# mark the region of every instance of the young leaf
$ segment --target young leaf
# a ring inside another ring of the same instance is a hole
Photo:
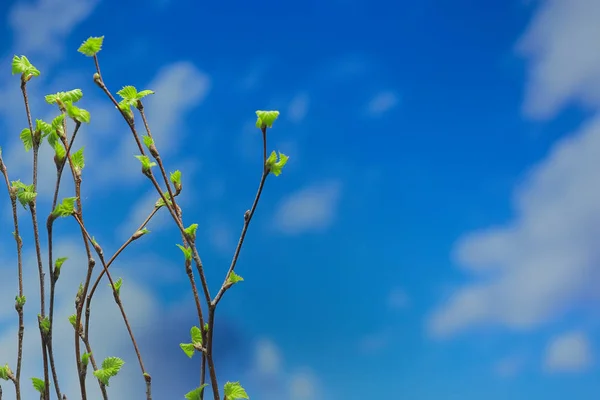
[[[68,319],[72,326],[75,328],[76,320],[76,314],[73,314],[69,316]]]
[[[199,328],[195,326],[193,326],[190,331],[190,333],[192,341],[193,344],[197,344],[202,345],[202,334]]]
[[[14,55],[12,62],[12,75],[20,73],[28,77],[31,76],[40,76],[40,71],[32,65],[30,61],[28,60],[26,56],[22,55],[21,57]]]
[[[188,400],[200,400],[204,389],[204,388],[209,385],[205,383],[199,387],[189,392],[185,395],[185,399]]]
[[[43,393],[45,392],[45,384],[44,380],[34,377],[31,378],[33,386],[35,389],[37,391],[42,394]]]
[[[9,379],[9,375],[13,374],[12,373],[12,371],[10,369],[8,364],[3,365],[5,366],[0,366],[0,379],[7,380]]]
[[[228,282],[232,284],[243,281],[244,279],[240,276],[236,274],[236,273],[232,271],[229,275],[228,278]]]
[[[192,224],[188,227],[184,229],[184,231],[188,236],[195,237],[198,226],[199,225],[195,223],[193,224]]]
[[[74,103],[80,100],[83,96],[81,89],[75,89],[65,92],[58,92],[54,94],[46,95],[45,98],[46,102],[50,104],[55,104],[59,100],[64,103],[67,102]]]
[[[18,306],[22,308],[25,305],[26,301],[26,296],[18,296],[18,294],[15,298],[15,300],[18,305]]]
[[[124,364],[123,360],[117,357],[108,357],[104,359],[102,364],[102,368],[95,371],[93,373],[99,380],[107,386],[109,386],[109,380],[111,377],[116,375]]]
[[[71,161],[74,167],[79,170],[81,171],[84,167],[85,166],[83,153],[84,147],[83,147],[71,155]]]
[[[49,124],[42,120],[38,119],[36,119],[36,130],[40,130],[44,133],[43,134],[44,137],[52,133],[53,129],[51,124]]]
[[[21,139],[24,145],[26,152],[27,152],[32,149],[33,145],[33,137],[29,128],[26,128],[21,131],[20,135],[20,139]]]
[[[184,353],[191,359],[195,352],[195,348],[193,344],[191,343],[181,343],[180,346]]]
[[[149,158],[147,156],[143,155],[135,155],[135,156],[142,164],[142,171],[145,173],[151,169],[149,168],[151,168],[157,165],[155,162],[151,162]]]
[[[102,48],[104,36],[99,37],[90,37],[82,43],[78,49],[78,51],[86,56],[91,57],[97,54]]]
[[[176,244],[181,250],[184,254],[185,260],[190,261],[192,258],[192,252],[191,248],[186,248],[179,244]]]
[[[74,120],[83,123],[90,123],[91,115],[87,110],[82,109],[75,106],[69,101],[64,102],[68,116]]]
[[[120,293],[120,289],[121,287],[123,282],[122,278],[118,278],[117,281],[114,282],[114,286],[117,293],[118,296]],[[111,284],[107,285],[112,289],[112,285]]]
[[[83,353],[81,357],[82,364],[85,366],[87,366],[89,362],[89,358],[91,354],[86,352],[87,353]]]
[[[260,129],[264,127],[271,128],[273,123],[279,116],[279,111],[267,111],[257,110],[256,113],[257,116],[256,127]]]
[[[281,173],[283,168],[286,164],[289,158],[289,157],[282,153],[279,153],[279,160],[277,160],[277,156],[274,150],[268,158],[266,162],[268,169],[269,167],[269,172],[274,174],[275,176],[279,176]]]
[[[180,184],[181,182],[181,171],[177,170],[171,173],[170,174],[170,181],[174,184]]]
[[[148,149],[154,142],[152,138],[149,136],[145,135],[144,134],[142,138],[144,143]]]
[[[48,318],[49,317],[44,317],[44,318],[40,320],[40,325],[41,329],[44,334],[48,334],[50,330],[50,322]],[[38,316],[40,316],[39,314]]]
[[[229,400],[245,399],[249,399],[249,398],[246,392],[239,382],[225,382],[224,389],[225,397]]]
[[[52,214],[55,218],[62,217],[66,217],[72,215],[74,211],[74,204],[76,199],[77,201],[77,197],[71,197],[63,199],[62,203],[57,205]]]

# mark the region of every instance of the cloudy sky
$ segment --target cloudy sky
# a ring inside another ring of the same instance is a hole
[[[213,293],[222,282],[261,173],[261,133],[254,127],[255,109],[277,109],[282,113],[269,135],[269,147],[292,157],[281,176],[269,178],[236,270],[246,281],[226,293],[218,311],[215,350],[220,381],[241,381],[253,400],[317,400],[394,398],[475,400],[596,399],[600,390],[600,177],[600,2],[596,0],[383,1],[329,0],[290,4],[272,1],[200,3],[196,1],[33,0],[0,2],[0,142],[11,179],[31,183],[31,153],[25,153],[18,134],[27,124],[17,76],[10,76],[11,56],[25,54],[43,73],[28,84],[33,117],[51,120],[57,111],[43,101],[43,95],[80,87],[84,92],[80,105],[91,112],[93,122],[82,129],[75,146],[85,148],[83,196],[86,225],[109,255],[121,245],[151,210],[157,196],[140,171],[135,144],[123,120],[92,81],[93,62],[75,51],[87,36],[106,36],[99,59],[106,84],[114,93],[126,84],[157,92],[145,102],[152,130],[168,170],[182,170],[184,187],[180,200],[186,225],[199,223],[199,248]],[[182,263],[178,232],[164,211],[148,225],[152,233],[130,246],[115,263],[113,276],[125,279],[121,293],[158,399],[177,399],[198,385],[198,359],[189,360],[177,346],[187,340],[196,313]],[[62,390],[73,400],[77,395],[70,316],[77,285],[84,278],[85,256],[75,222],[59,220],[54,255],[68,257],[58,283],[55,336]],[[127,363],[110,384],[111,400],[143,398],[143,383],[132,348],[109,289],[104,284],[93,303],[91,340],[97,358],[120,355]],[[7,193],[0,198],[0,363],[15,367],[17,317],[13,307],[16,290],[16,255]],[[35,321],[39,297],[30,216],[21,209],[27,295],[24,370],[25,398],[35,398],[28,378],[42,375]],[[45,144],[41,153],[38,206],[42,221],[49,211],[55,176],[51,149]],[[14,399],[13,386],[2,382],[4,399]],[[67,178],[60,196],[74,195]]]

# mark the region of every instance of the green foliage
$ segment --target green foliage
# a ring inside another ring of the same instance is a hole
[[[29,128],[26,128],[21,131],[20,135],[20,139],[21,139],[24,145],[26,152],[29,152],[33,147],[33,136]]]
[[[193,224],[192,224],[184,230],[187,236],[191,238],[195,238],[198,226],[199,225],[195,223]]]
[[[12,372],[8,364],[3,365],[5,366],[0,366],[0,379],[4,380],[8,380],[10,375],[12,374]]]
[[[91,353],[86,353],[88,352],[84,353],[83,353],[81,357],[82,364],[85,366],[87,366],[89,362],[89,360]]]
[[[189,392],[185,395],[185,399],[188,400],[200,400],[204,389],[204,388],[209,385],[205,383],[199,387]]]
[[[81,123],[90,123],[91,118],[90,113],[86,110],[79,108],[75,106],[69,101],[65,101],[64,103],[68,116],[74,120]]]
[[[14,55],[12,62],[12,74],[21,74],[28,79],[33,76],[40,76],[40,71],[32,65],[30,61],[28,60],[26,56],[22,55],[21,57]]]
[[[225,396],[227,400],[249,399],[249,397],[244,389],[239,382],[226,382],[224,386],[224,390]]]
[[[71,161],[74,168],[80,171],[84,168],[85,165],[83,152],[84,148],[83,147],[71,155]]]
[[[75,328],[76,320],[76,314],[73,314],[69,316],[68,319],[72,326]]]
[[[44,334],[48,334],[50,330],[51,326],[50,322],[48,318],[48,317],[41,318],[41,317],[42,316],[38,314],[38,317],[40,317],[40,327],[42,331]]]
[[[198,327],[194,326],[190,330],[190,335],[192,342],[190,343],[180,343],[180,347],[189,358],[192,358],[196,350],[201,350],[203,342],[202,337],[202,332]]]
[[[62,203],[57,205],[52,214],[55,218],[62,217],[66,217],[72,215],[74,211],[74,204],[78,197],[71,197],[63,199]]]
[[[101,382],[107,386],[109,386],[109,379],[114,376],[118,374],[119,371],[124,364],[123,360],[117,357],[106,357],[102,363],[102,368],[95,371],[93,373]]]
[[[17,295],[15,298],[15,300],[18,306],[22,308],[25,305],[26,301],[26,296],[21,296]]]
[[[122,278],[118,278],[117,281],[114,282],[114,287],[117,294],[118,295],[120,295],[120,289],[122,285],[123,281]],[[111,284],[107,285],[112,289],[112,285]]]
[[[58,92],[54,94],[50,94],[45,96],[45,101],[49,104],[64,103],[68,102],[70,103],[74,103],[80,100],[83,96],[81,89],[75,89],[65,92]]]
[[[187,248],[179,244],[176,244],[181,250],[184,254],[185,260],[190,261],[192,258],[192,250],[191,248]]]
[[[275,151],[273,151],[268,158],[266,162],[267,167],[270,173],[274,174],[275,176],[279,176],[281,173],[283,168],[286,164],[289,158],[289,157],[282,153],[279,153],[279,160],[277,159],[277,155]]]
[[[277,119],[279,115],[279,111],[266,111],[258,110],[255,112],[257,116],[256,127],[260,129],[265,128],[271,128],[273,123]]]
[[[233,271],[232,270],[228,277],[228,281],[230,284],[234,284],[238,282],[240,282],[244,280],[241,276],[238,275]]]
[[[78,51],[86,56],[91,57],[96,55],[102,48],[104,36],[99,37],[90,37],[82,43],[78,49]]]
[[[34,191],[34,185],[26,185],[18,180],[12,182],[12,188],[17,191],[17,198],[23,207],[26,208],[26,206],[33,202],[37,195]]]
[[[42,394],[45,392],[45,383],[43,379],[42,379],[34,377],[31,378],[33,386],[37,392],[38,391],[41,395]]]
[[[149,158],[147,156],[143,155],[135,155],[136,158],[141,162],[142,166],[142,171],[145,173],[149,172],[151,168],[157,165],[155,162],[151,162]]]

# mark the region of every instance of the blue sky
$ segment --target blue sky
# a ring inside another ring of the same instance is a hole
[[[599,3],[593,0],[425,1],[334,0],[291,3],[270,1],[198,3],[193,1],[38,0],[0,3],[0,60],[4,73],[0,75],[0,143],[12,179],[31,180],[31,155],[24,153],[17,134],[27,125],[16,77],[9,75],[12,54],[25,54],[43,73],[29,84],[34,118],[52,119],[57,111],[43,102],[43,95],[77,87],[85,92],[80,106],[91,111],[92,121],[77,139],[86,156],[83,190],[86,223],[107,254],[118,248],[150,211],[157,196],[139,171],[135,145],[124,122],[92,82],[93,62],[75,51],[87,36],[106,36],[99,58],[105,82],[114,93],[126,84],[157,91],[145,104],[156,142],[169,170],[182,169],[184,188],[181,198],[185,224],[199,223],[199,248],[213,292],[220,286],[260,176],[260,132],[254,127],[255,109],[278,109],[282,113],[269,135],[269,147],[291,156],[282,176],[269,178],[236,269],[246,280],[226,294],[218,313],[217,366],[221,382],[240,379],[253,399],[317,400],[390,398],[419,399],[596,399],[600,390],[598,359],[600,259],[600,193],[597,176],[600,169],[600,57],[597,51]],[[187,359],[177,346],[186,339],[195,314],[178,248],[179,234],[164,212],[148,226],[152,233],[126,250],[112,273],[125,279],[123,295],[159,399],[180,398],[197,384],[197,361]],[[60,222],[56,254],[68,256],[59,285],[56,333],[58,352],[66,356],[60,371],[65,393],[76,396],[69,316],[85,258],[74,222]],[[110,388],[115,399],[137,398],[144,391],[135,359],[109,290],[99,293],[92,319],[96,354],[122,356],[127,363]],[[0,201],[2,275],[0,295],[0,363],[14,364],[16,318],[13,308],[16,262],[8,197]],[[35,333],[36,273],[31,239],[25,241],[29,329],[24,376],[41,376]],[[44,147],[39,191],[40,213],[47,216],[54,179],[50,148]],[[24,237],[31,232],[28,214],[21,210]],[[72,196],[72,186],[66,184],[60,196]],[[4,384],[4,396],[11,400],[12,388]]]

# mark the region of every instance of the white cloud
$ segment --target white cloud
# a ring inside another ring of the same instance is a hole
[[[211,244],[218,252],[226,254],[233,254],[234,249],[236,244],[234,234],[232,230],[231,226],[222,220],[218,220],[214,219],[209,225],[209,240]]]
[[[89,16],[97,4],[98,0],[79,0],[75,2],[68,0],[40,0],[34,3],[28,2],[20,2],[14,5],[9,14],[9,24],[14,31],[14,36],[16,40],[15,46],[19,54],[40,54],[49,60],[56,61],[62,54],[64,40],[78,24]]]
[[[183,122],[185,115],[204,100],[210,88],[210,80],[207,75],[200,71],[192,64],[188,62],[175,62],[162,68],[148,85],[139,90],[148,88],[155,91],[155,95],[149,96],[144,105],[152,135],[162,157],[170,155],[179,147],[183,146]],[[102,159],[104,165],[96,167],[103,172],[95,177],[102,183],[112,183],[118,175],[118,182],[122,184],[134,180],[139,180],[141,175],[139,161],[133,157],[139,153],[137,145],[128,130],[117,143],[115,151],[117,155],[113,157]],[[137,131],[141,134],[146,132]]]
[[[458,289],[432,316],[429,326],[432,333],[442,335],[451,334],[476,325],[497,323],[520,329],[532,328],[574,307],[586,296],[592,296],[600,279],[600,254],[596,239],[600,234],[600,187],[597,183],[597,172],[600,168],[600,116],[584,126],[578,133],[557,143],[546,160],[532,169],[515,197],[516,218],[505,226],[492,228],[467,234],[455,246],[456,261],[472,274],[486,276]]]
[[[254,360],[249,372],[248,382],[254,382],[257,386],[255,396],[265,400],[285,399],[296,400],[316,400],[325,398],[319,384],[318,379],[314,373],[310,368],[302,368],[294,369],[286,368],[279,348],[271,339],[261,339],[256,343]]]
[[[285,233],[290,234],[297,234],[309,231],[325,231],[334,221],[341,194],[341,183],[338,181],[327,181],[310,186],[293,193],[282,201],[275,213],[274,222],[276,228]]]
[[[256,368],[259,373],[265,375],[272,375],[280,372],[282,365],[281,355],[278,347],[271,341],[266,339],[261,339],[256,345],[256,362]]]
[[[498,361],[494,366],[494,372],[498,377],[505,378],[510,378],[516,376],[523,367],[523,358],[519,356],[513,355],[504,358]]]
[[[295,96],[290,103],[288,107],[287,114],[288,117],[292,122],[297,123],[301,122],[305,117],[308,111],[309,103],[309,98],[306,93],[302,93]]]
[[[403,289],[399,288],[395,288],[390,291],[387,299],[389,307],[393,309],[402,309],[408,306],[410,300],[407,294]]]
[[[397,94],[392,91],[383,91],[374,96],[369,102],[367,106],[367,113],[372,117],[378,117],[396,107],[399,101]]]
[[[546,350],[544,365],[545,370],[551,372],[575,372],[583,370],[590,366],[592,362],[592,350],[588,339],[584,333],[574,331],[555,338],[550,342]]]
[[[531,329],[558,318],[575,309],[585,300],[598,298],[596,288],[600,281],[600,252],[596,238],[600,236],[600,188],[597,183],[597,172],[600,168],[600,114],[582,125],[578,131],[555,144],[546,158],[530,170],[514,197],[515,218],[503,226],[491,227],[467,234],[458,241],[454,253],[456,262],[475,278],[467,284],[458,288],[433,314],[428,322],[429,331],[436,336],[447,336],[479,325],[500,325],[516,329]],[[589,99],[588,89],[594,91],[600,81],[600,59],[584,53],[594,53],[588,37],[599,28],[596,21],[600,14],[599,3],[594,1],[572,1],[557,0],[543,2],[520,46],[532,57],[530,86],[525,107],[532,116],[545,117],[555,112],[569,99]]]
[[[600,105],[600,53],[597,49],[597,42],[600,35],[600,3],[596,0],[549,0],[539,2],[540,8],[518,45],[518,50],[530,61],[529,70],[529,82],[527,86],[524,110],[528,116],[539,118],[550,118],[569,101],[579,101],[596,107]]]

